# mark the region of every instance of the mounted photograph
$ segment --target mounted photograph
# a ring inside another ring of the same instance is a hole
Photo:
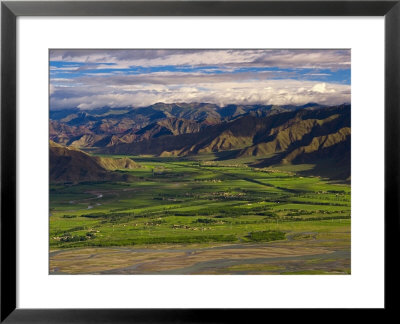
[[[351,49],[49,49],[49,275],[77,274],[234,275],[351,275]]]

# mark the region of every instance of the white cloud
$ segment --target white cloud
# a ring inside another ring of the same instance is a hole
[[[51,96],[51,107],[55,109],[77,107],[88,109],[106,106],[116,107],[129,106],[137,107],[150,105],[159,102],[171,103],[176,102],[209,102],[224,106],[231,103],[242,104],[275,104],[279,105],[288,104],[300,105],[310,102],[315,102],[332,105],[350,101],[350,85],[328,84],[310,81],[284,80],[265,80],[263,81],[252,81],[238,82],[230,81],[214,83],[201,83],[182,86],[172,85],[160,85],[146,84],[130,86],[102,87],[101,91],[96,87],[77,87],[65,89],[59,89],[58,96]]]
[[[151,66],[165,66],[169,65],[174,66],[180,65],[199,66],[211,66],[216,65],[228,67],[231,66],[253,66],[291,68],[305,68],[338,69],[348,68],[350,65],[350,50],[304,50],[300,49],[292,50],[268,50],[250,49],[248,50],[50,50],[50,57],[52,61],[74,62],[85,63],[92,68],[104,68],[104,65],[97,66],[92,64],[111,63],[115,64],[106,66],[111,69],[123,69],[132,66],[150,67]]]
[[[327,87],[327,84],[325,83],[319,83],[314,86],[313,85],[312,91],[320,93],[334,93],[336,92],[334,88],[332,87]]]

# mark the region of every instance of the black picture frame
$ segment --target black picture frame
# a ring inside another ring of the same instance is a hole
[[[397,305],[395,296],[396,288],[399,282],[395,267],[391,266],[399,252],[394,250],[398,244],[400,223],[399,214],[399,176],[400,144],[399,140],[400,114],[400,0],[389,1],[282,1],[85,1],[2,1],[1,6],[1,243],[1,322],[12,323],[166,323],[235,322],[243,316],[255,319],[265,315],[265,311],[274,312],[276,310],[212,309],[53,309],[16,309],[17,292],[16,281],[16,175],[16,35],[16,19],[20,16],[385,16],[385,22],[385,306],[384,310],[395,310]]]

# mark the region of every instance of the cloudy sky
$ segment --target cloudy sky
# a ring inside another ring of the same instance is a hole
[[[176,102],[204,102],[213,103],[223,106],[229,104],[294,104],[298,105],[313,102],[332,105],[350,102],[350,78],[351,59],[350,50],[50,50],[50,109],[76,108],[91,109],[107,106],[112,107],[138,107],[150,105],[159,102],[171,103]]]

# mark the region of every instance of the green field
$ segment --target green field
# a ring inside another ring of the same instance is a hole
[[[141,256],[139,252],[147,249],[154,254],[152,259],[165,258],[164,251],[171,250],[178,254],[183,249],[197,249],[201,252],[236,246],[247,249],[257,249],[248,253],[257,255],[259,247],[289,248],[293,259],[280,262],[269,256],[270,263],[251,261],[245,255],[232,257],[232,252],[223,266],[204,265],[201,271],[197,268],[189,273],[292,273],[305,274],[350,273],[350,184],[336,183],[317,177],[301,177],[287,167],[284,171],[276,169],[255,169],[239,161],[235,163],[208,161],[183,160],[171,158],[131,157],[143,167],[136,169],[118,171],[131,173],[134,180],[123,183],[98,182],[63,185],[50,185],[50,250],[52,254],[50,265],[54,272],[79,273],[97,273],[115,268],[119,261],[126,268],[130,255],[117,262],[115,256],[111,257],[108,265],[104,252],[127,251],[120,248],[131,249],[129,253],[137,253],[138,260],[147,261],[147,255]],[[67,252],[74,261],[79,256],[83,257],[87,251],[96,251],[96,258],[102,254],[97,263],[89,268],[88,263],[78,262],[72,268],[55,257]],[[202,259],[189,261],[190,265],[221,258],[221,254],[207,256],[207,251]],[[147,262],[147,268],[140,273],[157,272],[157,268],[151,267]],[[168,271],[176,267],[171,265],[176,259],[170,259],[170,266],[160,267]],[[317,249],[315,260],[309,256],[311,249]],[[340,261],[332,254],[341,252]],[[308,252],[297,254],[296,249]],[[331,257],[320,257],[332,253]],[[183,264],[181,270],[189,265]],[[182,258],[179,254],[173,258]],[[298,265],[291,267],[288,263]]]

